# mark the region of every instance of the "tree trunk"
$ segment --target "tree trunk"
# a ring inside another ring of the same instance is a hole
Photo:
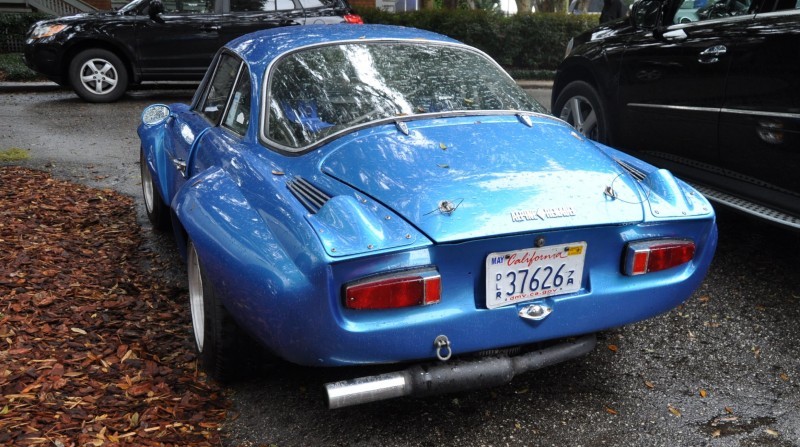
[[[568,2],[565,0],[535,0],[536,12],[563,12],[567,11]]]
[[[527,14],[531,13],[531,9],[532,5],[531,0],[515,0],[517,8],[517,14]]]

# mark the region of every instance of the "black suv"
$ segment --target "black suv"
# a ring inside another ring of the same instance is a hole
[[[568,47],[568,55],[558,68],[552,95],[553,113],[569,122],[588,137],[633,153],[657,166],[666,168],[694,183],[710,199],[786,226],[800,229],[800,11],[797,0],[640,0],[634,4],[630,17],[602,26],[575,38]]]
[[[81,98],[90,102],[110,102],[119,99],[129,85],[147,81],[182,80],[201,80],[217,49],[234,38],[260,29],[293,25],[339,23],[362,23],[361,17],[352,14],[346,0],[135,0],[118,11],[77,15],[39,22],[33,25],[26,35],[25,60],[29,67],[61,85],[71,86]]]

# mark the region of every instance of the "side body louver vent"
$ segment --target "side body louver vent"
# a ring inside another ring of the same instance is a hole
[[[618,164],[629,173],[630,173],[633,178],[640,182],[644,180],[646,176],[643,172],[639,170],[630,164],[618,159],[614,159]]]
[[[331,197],[306,180],[298,176],[288,180],[287,185],[288,188],[293,194],[312,214],[316,214],[319,210]]]

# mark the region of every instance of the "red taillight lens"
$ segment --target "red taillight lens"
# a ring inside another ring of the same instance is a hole
[[[388,309],[427,305],[439,302],[441,298],[441,276],[434,270],[423,270],[425,271],[402,272],[369,278],[345,285],[344,289],[345,307],[352,309]]]
[[[624,266],[624,273],[627,275],[639,275],[668,269],[688,262],[693,259],[695,251],[695,246],[694,242],[686,240],[655,240],[629,243],[626,249],[626,254]]]
[[[347,14],[343,16],[345,23],[352,24],[362,24],[364,23],[362,17],[358,15],[354,14]]]

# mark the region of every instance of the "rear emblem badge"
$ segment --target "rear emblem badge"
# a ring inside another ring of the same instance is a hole
[[[558,207],[556,208],[541,208],[533,210],[520,210],[511,212],[511,218],[513,222],[518,222],[540,220],[544,220],[554,218],[569,217],[576,216],[575,208],[569,207]]]

